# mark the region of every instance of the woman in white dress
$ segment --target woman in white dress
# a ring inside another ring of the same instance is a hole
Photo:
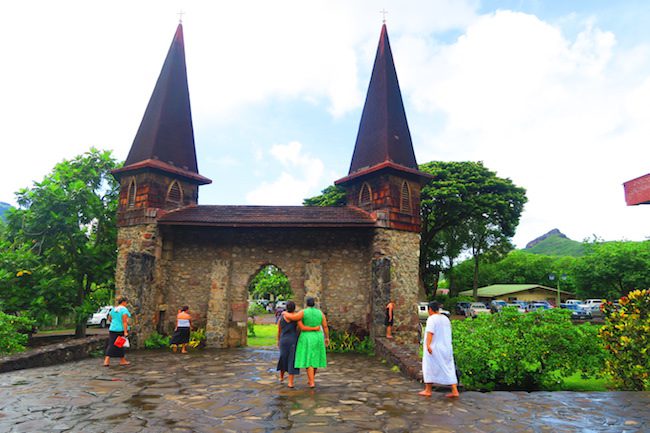
[[[445,395],[449,398],[457,398],[459,395],[457,387],[457,380],[453,355],[451,323],[447,317],[439,313],[440,304],[434,301],[428,304],[428,317],[425,330],[425,336],[422,365],[425,389],[418,394],[425,396],[432,396],[432,385],[434,384],[451,386],[451,392]]]

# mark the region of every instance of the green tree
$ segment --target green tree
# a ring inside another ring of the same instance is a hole
[[[279,268],[274,265],[270,264],[261,269],[255,277],[254,277],[249,285],[249,292],[254,299],[266,299],[271,296],[275,299],[289,299],[293,294],[287,277]]]
[[[314,197],[303,199],[303,206],[344,206],[346,203],[346,193],[345,189],[339,186],[335,185],[330,185],[322,191],[320,195]]]
[[[85,318],[94,307],[85,300],[93,289],[113,286],[116,251],[116,231],[115,218],[119,191],[118,184],[110,172],[119,166],[109,151],[92,150],[71,160],[66,160],[56,165],[50,174],[30,188],[22,189],[16,194],[19,208],[9,213],[7,230],[8,240],[15,245],[29,245],[32,251],[38,258],[40,268],[47,268],[60,279],[61,285],[57,289],[66,294],[66,299],[72,298],[71,306],[77,317],[76,336],[85,336]],[[50,301],[46,297],[45,305]]]
[[[601,298],[616,299],[635,289],[641,289],[650,287],[650,241],[636,242],[607,242],[598,241],[586,245],[586,254],[577,260],[574,271],[578,293],[582,296],[592,298]]]
[[[575,278],[573,274],[576,258],[569,256],[548,256],[517,250],[510,252],[500,260],[494,262],[482,261],[478,276],[478,286],[484,286],[494,284],[537,284],[555,287],[556,283],[549,281],[548,274],[567,275],[566,279],[561,280],[561,290],[575,292]],[[458,264],[455,271],[456,280],[461,287],[467,288],[472,287],[474,275],[474,267],[473,258]]]
[[[422,221],[420,269],[425,281],[429,263],[444,260],[440,254],[440,249],[435,248],[436,242],[440,242],[440,236],[443,231],[455,230],[456,236],[466,241],[466,247],[470,249],[475,259],[476,273],[478,273],[478,265],[480,256],[490,249],[507,247],[509,238],[513,236],[526,200],[525,190],[513,184],[510,179],[501,178],[484,166],[482,162],[453,162],[433,161],[419,166],[421,171],[431,174],[433,178],[421,189],[421,213]],[[454,289],[450,295],[456,294]]]
[[[66,275],[60,275],[49,265],[42,263],[42,258],[33,251],[31,244],[21,243],[13,244],[6,240],[0,240],[0,310],[13,315],[24,314],[36,319],[36,323],[40,325],[53,316],[67,314],[73,299],[70,292],[61,289],[72,285],[71,279]]]

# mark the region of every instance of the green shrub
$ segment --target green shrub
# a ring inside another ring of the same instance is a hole
[[[247,315],[251,320],[247,321],[247,329],[249,337],[256,337],[255,330],[255,317],[267,313],[263,306],[257,303],[253,303],[248,306]]]
[[[359,337],[346,331],[341,332],[330,328],[329,337],[330,341],[326,351],[337,353],[346,353],[350,352],[359,353],[370,355],[374,355],[374,340],[367,336],[362,339]]]
[[[24,351],[28,340],[27,332],[30,332],[35,322],[31,319],[27,317],[18,316],[6,314],[0,311],[0,355],[4,355]]]
[[[146,349],[153,349],[157,348],[168,347],[169,345],[170,338],[165,336],[160,335],[159,333],[154,331],[149,337],[145,340],[144,345]]]
[[[480,316],[474,320],[453,321],[454,350],[457,367],[462,373],[462,383],[469,388],[485,390],[525,390],[530,391],[555,386],[562,383],[562,379],[578,372],[584,375],[593,375],[599,373],[604,365],[604,354],[597,337],[598,327],[588,324],[577,326],[570,321],[571,311],[557,309],[520,314],[512,307],[506,307],[498,314]]]
[[[616,388],[627,390],[650,390],[650,290],[635,290],[619,300],[620,308],[609,302],[603,305],[603,310],[605,317],[605,324],[601,329],[599,335],[609,356],[606,362],[606,374],[611,377],[611,381]]]
[[[194,331],[191,331],[190,336],[189,346],[192,348],[204,347],[206,338],[205,329],[201,328]]]

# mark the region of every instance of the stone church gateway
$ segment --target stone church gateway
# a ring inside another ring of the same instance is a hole
[[[401,343],[416,343],[418,330],[417,305],[419,291],[420,189],[428,176],[418,170],[386,28],[382,26],[377,52],[348,176],[335,181],[347,191],[346,206],[336,207],[198,205],[199,187],[212,182],[198,172],[186,71],[182,25],[179,24],[152,95],[124,166],[113,173],[120,183],[118,218],[118,255],[116,273],[117,292],[128,296],[131,301],[138,346],[152,331],[167,332],[173,329],[177,307],[188,304],[195,315],[195,325],[206,328],[208,346],[222,348],[246,345],[247,331],[248,283],[264,267],[272,263],[287,275],[299,306],[306,296],[314,296],[335,330],[362,330],[373,335],[383,335],[385,307],[390,297],[396,301],[395,334]]]

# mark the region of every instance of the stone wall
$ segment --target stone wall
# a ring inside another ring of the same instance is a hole
[[[0,373],[16,370],[60,364],[66,362],[87,358],[91,352],[104,349],[107,342],[107,336],[97,335],[80,339],[71,339],[64,342],[47,345],[35,349],[31,349],[21,353],[0,357]]]
[[[391,297],[395,303],[393,334],[398,343],[414,346],[418,344],[418,323],[417,308],[419,289],[419,251],[420,237],[419,233],[376,228],[373,244],[372,287],[373,323],[372,330],[374,335],[378,336],[385,332],[383,321],[385,314],[385,307]]]
[[[173,331],[176,309],[182,305],[189,305],[197,327],[207,326],[208,345],[215,347],[230,347],[246,344],[247,287],[252,278],[266,265],[274,264],[286,274],[293,290],[296,303],[302,306],[306,292],[316,297],[331,326],[339,329],[358,328],[369,330],[370,318],[370,284],[371,248],[373,229],[350,229],[240,228],[234,229],[177,227],[163,232],[162,259],[160,263],[161,307],[166,308],[163,328],[168,332]],[[145,316],[140,320],[151,320]]]
[[[146,336],[156,329],[159,318],[159,306],[162,302],[158,283],[162,280],[158,264],[162,251],[161,244],[162,240],[156,224],[145,224],[128,227],[122,227],[118,229],[117,243],[118,249],[116,269],[116,296],[124,295],[128,297],[130,303],[128,307],[132,314],[131,329],[134,334],[132,340],[134,347],[142,346],[141,336]]]

